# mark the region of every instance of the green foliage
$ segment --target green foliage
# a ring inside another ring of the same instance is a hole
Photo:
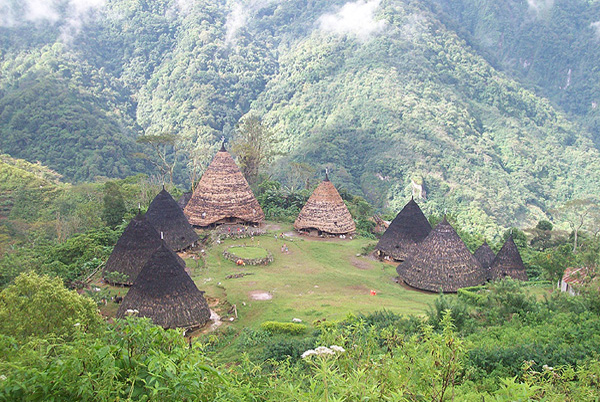
[[[539,220],[536,226],[537,229],[545,231],[551,231],[553,228],[553,226],[551,222],[547,220]]]
[[[276,334],[282,334],[299,335],[305,333],[307,329],[306,325],[298,323],[287,323],[272,321],[266,321],[261,324],[261,329],[268,332]]]
[[[118,185],[115,183],[110,181],[105,184],[103,200],[103,207],[102,218],[106,225],[112,228],[114,228],[122,222],[126,210],[124,200]]]
[[[0,334],[12,336],[20,340],[24,340],[30,337],[37,337],[44,338],[54,336],[71,339],[80,331],[97,331],[101,321],[95,304],[92,300],[65,288],[61,280],[44,275],[40,276],[32,272],[19,275],[14,282],[0,293]]]

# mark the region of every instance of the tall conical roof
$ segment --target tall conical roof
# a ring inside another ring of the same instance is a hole
[[[416,250],[417,244],[424,240],[431,231],[431,226],[427,219],[416,202],[412,198],[397,215],[382,236],[375,248],[397,260],[404,260]]]
[[[182,265],[178,262],[176,254],[167,247],[166,243],[161,242],[141,271],[117,311],[117,318],[123,318],[128,310],[139,310],[138,316],[150,318],[157,325],[167,328],[195,328],[203,325],[210,320],[210,310],[202,292],[198,289]]]
[[[486,279],[485,273],[479,262],[471,253],[453,228],[444,218],[419,245],[417,251],[397,267],[398,274],[409,286],[419,289],[435,292],[441,291],[446,292],[456,292],[459,288],[483,284]]]
[[[187,205],[193,194],[191,191],[190,191],[182,194],[180,198],[177,201],[177,202],[179,206],[182,210],[183,211]]]
[[[172,250],[178,251],[188,247],[198,240],[198,236],[189,223],[182,210],[167,190],[163,187],[162,191],[157,195],[151,203],[146,213],[146,217],[151,224],[155,227],[158,232],[163,232],[165,241]]]
[[[490,267],[491,279],[500,279],[508,276],[520,280],[527,281],[528,277],[518,249],[511,236],[510,235],[496,256]]]
[[[300,212],[293,226],[298,230],[313,228],[325,232],[333,234],[340,234],[353,233],[356,229],[355,224],[349,211],[334,185],[326,178],[316,188]]]
[[[490,267],[492,263],[496,256],[495,254],[485,240],[484,243],[476,250],[474,254],[475,258],[479,261],[481,265],[486,272],[486,278],[491,280],[491,274]]]
[[[139,214],[132,219],[117,242],[103,269],[103,278],[112,272],[116,272],[127,276],[122,280],[118,280],[110,279],[111,282],[120,284],[131,285],[145,264],[156,249],[160,246],[161,242],[160,235],[151,223],[150,223],[143,214]],[[178,257],[181,264],[186,264]]]
[[[229,153],[223,148],[216,154],[213,160],[204,173],[184,211],[191,225],[204,227],[228,218],[237,218],[248,222],[257,223],[264,221],[264,214],[249,185]]]

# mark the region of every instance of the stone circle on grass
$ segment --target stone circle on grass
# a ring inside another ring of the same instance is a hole
[[[273,256],[270,252],[263,248],[254,246],[236,245],[229,247],[223,251],[223,257],[240,265],[267,265],[273,262]]]

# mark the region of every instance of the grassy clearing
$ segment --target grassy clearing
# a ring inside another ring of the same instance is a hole
[[[228,252],[240,258],[247,259],[255,259],[264,258],[268,256],[268,251],[263,248],[259,247],[251,246],[245,247],[229,247]]]
[[[239,318],[235,325],[241,326],[258,327],[261,322],[269,320],[289,321],[293,318],[299,318],[309,323],[317,319],[341,319],[349,313],[365,313],[385,309],[402,314],[423,314],[437,295],[408,289],[394,282],[395,265],[387,264],[362,256],[357,256],[365,246],[374,241],[362,238],[350,240],[330,239],[324,240],[295,236],[282,239],[271,233],[253,239],[224,241],[220,244],[216,244],[208,251],[205,268],[196,270],[192,268],[192,276],[200,289],[206,291],[207,297],[226,298],[229,303],[236,304]],[[223,250],[232,245],[241,243],[250,246],[259,245],[273,254],[274,262],[268,266],[250,266],[240,267],[222,257]],[[225,279],[226,275],[249,271],[252,275],[234,279]],[[273,297],[269,300],[254,300],[266,294]],[[280,251],[284,243],[289,248],[287,253]],[[375,297],[370,294],[371,290],[376,291]]]

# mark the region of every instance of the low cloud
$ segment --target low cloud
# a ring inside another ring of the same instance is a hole
[[[251,16],[261,9],[276,1],[274,0],[248,0],[244,1],[239,1],[234,3],[227,17],[225,25],[226,31],[226,43],[229,44],[235,42],[235,38],[240,29],[242,29],[247,23]]]
[[[340,8],[338,12],[330,14],[325,14],[320,17],[318,21],[320,29],[327,32],[331,32],[342,35],[354,35],[360,40],[365,41],[372,35],[382,31],[387,23],[383,20],[375,20],[374,17],[375,10],[379,7],[381,0],[359,0],[355,2],[349,2]]]
[[[600,38],[600,21],[598,21],[590,24],[590,27],[594,29],[596,34],[596,36],[599,40]]]
[[[539,16],[540,14],[549,10],[552,8],[554,4],[554,0],[527,0],[527,1],[530,11],[532,11],[537,15]]]
[[[64,41],[70,41],[73,37],[89,19],[91,13],[96,10],[101,9],[105,4],[107,0],[0,0],[0,26],[5,27],[13,27],[28,23],[48,22],[61,25],[61,36]],[[63,14],[59,11],[64,9]]]

